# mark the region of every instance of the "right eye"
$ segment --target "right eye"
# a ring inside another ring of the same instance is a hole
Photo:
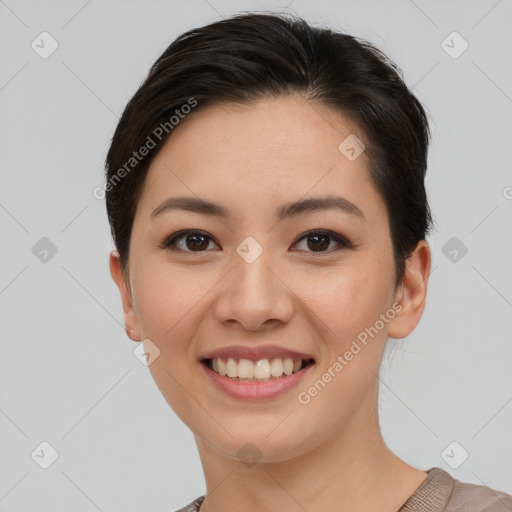
[[[186,230],[175,233],[164,240],[160,246],[161,248],[179,252],[204,252],[208,245],[204,240],[213,240],[209,235],[202,231]],[[184,244],[179,245],[183,240]],[[191,248],[191,250],[187,249]]]

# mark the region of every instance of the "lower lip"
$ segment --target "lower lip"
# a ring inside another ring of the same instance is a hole
[[[201,366],[210,380],[219,389],[231,397],[239,399],[250,400],[257,400],[274,398],[279,396],[297,385],[314,364],[310,364],[298,372],[281,378],[265,382],[256,382],[238,381],[225,376],[222,376],[211,369],[204,363],[200,361]]]

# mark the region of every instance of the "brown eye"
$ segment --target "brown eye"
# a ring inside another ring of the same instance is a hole
[[[314,235],[310,235],[306,238],[312,243],[307,248],[312,248],[316,251],[317,249],[324,250],[328,248],[330,244],[329,235],[321,234],[316,234]]]
[[[208,238],[201,234],[191,234],[193,235],[188,235],[185,239],[185,244],[190,248],[195,251],[195,250],[199,250],[206,249],[208,246],[208,242],[205,243],[206,238]],[[190,243],[190,245],[186,244]]]
[[[343,248],[350,246],[349,242],[342,237],[330,231],[324,230],[315,230],[307,233],[300,237],[299,241],[306,239],[307,243],[308,252],[319,253],[327,252],[326,250],[333,239],[337,244]]]
[[[198,231],[185,231],[176,233],[164,241],[161,247],[164,248],[168,248],[171,250],[187,252],[202,252],[208,248],[209,240],[213,240],[207,235]],[[177,243],[183,241],[185,242],[181,245]]]

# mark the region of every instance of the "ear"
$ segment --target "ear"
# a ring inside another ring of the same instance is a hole
[[[110,263],[110,273],[120,292],[124,314],[125,329],[129,337],[135,341],[140,341],[141,338],[139,321],[133,305],[130,287],[122,271],[119,253],[116,251],[111,251],[109,265]]]
[[[395,296],[395,302],[400,303],[402,308],[388,324],[388,337],[398,339],[404,338],[412,332],[419,322],[426,304],[427,289],[431,266],[431,253],[429,245],[425,240],[420,240],[407,262],[405,274],[401,284],[397,288]]]

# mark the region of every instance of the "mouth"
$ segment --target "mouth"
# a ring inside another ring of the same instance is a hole
[[[287,378],[291,375],[299,373],[315,364],[314,358],[305,358],[279,357],[256,359],[252,359],[233,357],[213,357],[211,358],[204,358],[199,361],[210,370],[221,377],[225,377],[233,381],[242,382],[268,382]]]
[[[208,382],[223,394],[239,400],[273,400],[285,396],[302,381],[308,376],[317,362],[310,353],[300,352],[276,345],[260,345],[240,344],[218,348],[200,356],[198,362],[203,370]]]

